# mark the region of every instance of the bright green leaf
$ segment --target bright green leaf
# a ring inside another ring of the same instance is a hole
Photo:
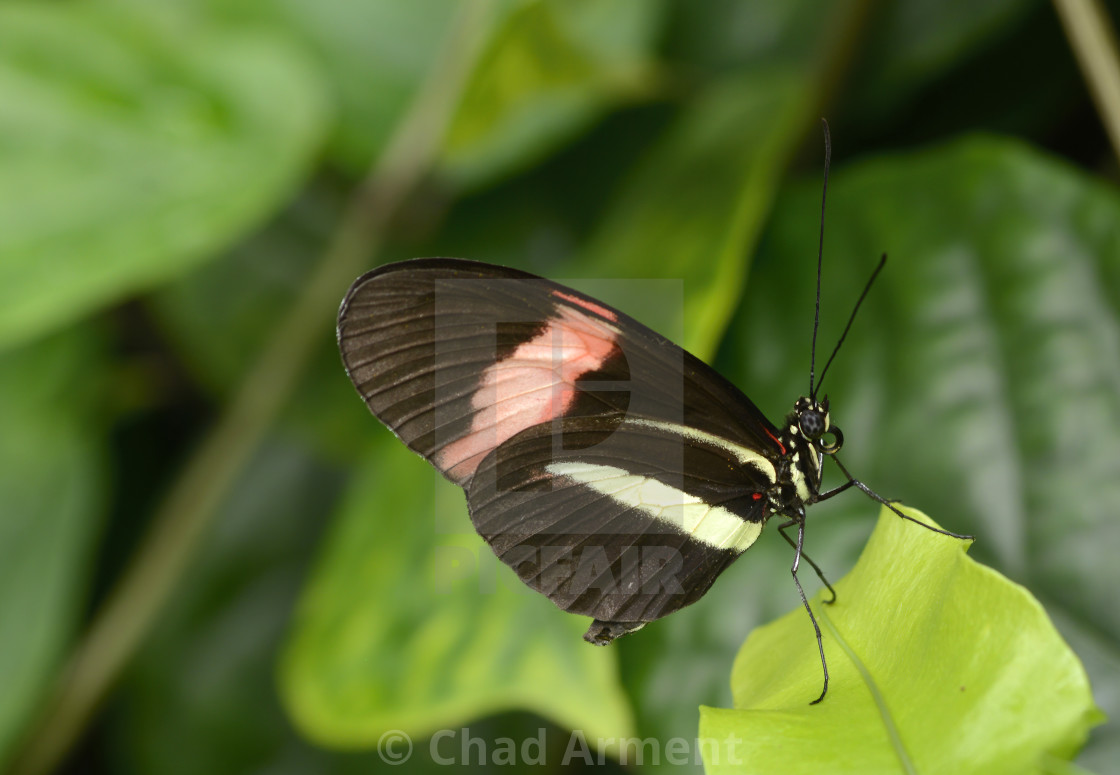
[[[1060,637],[1039,603],[1024,589],[967,557],[965,542],[924,530],[883,508],[877,528],[854,570],[836,584],[837,604],[824,606],[819,594],[813,604],[821,624],[831,680],[828,696],[816,707],[808,703],[819,694],[821,676],[816,644],[804,610],[798,609],[751,634],[737,657],[731,680],[736,709],[702,708],[700,736],[723,742],[704,759],[709,772],[745,773],[794,772],[866,773],[878,772],[1041,773],[1048,758],[1068,758],[1084,744],[1090,726],[1100,720],[1081,663]]]
[[[589,647],[580,637],[588,622],[560,611],[546,599],[528,590],[471,530],[461,491],[434,475],[428,466],[393,443],[359,463],[360,474],[342,506],[325,549],[303,597],[280,673],[286,707],[304,733],[325,746],[370,748],[386,730],[403,730],[415,738],[505,709],[528,709],[570,728],[584,730],[589,738],[627,736],[632,726],[629,709],[618,684],[614,651]]]
[[[0,609],[0,675],[4,676],[4,690],[0,695],[0,763],[11,755],[18,738],[39,704],[85,603],[87,559],[104,507],[104,464],[100,425],[90,420],[91,398],[96,394],[102,369],[96,339],[85,332],[71,331],[0,356]]]
[[[24,340],[138,291],[183,274],[259,221],[299,183],[318,145],[325,117],[319,81],[300,51],[269,37],[247,33],[223,33],[172,24],[173,18],[95,4],[4,4],[0,8],[0,205],[0,345]]]

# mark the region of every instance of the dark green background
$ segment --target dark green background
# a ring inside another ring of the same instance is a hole
[[[608,298],[713,362],[776,421],[806,388],[820,189],[820,115],[830,119],[834,145],[825,245],[821,346],[830,348],[879,253],[891,258],[826,383],[851,470],[879,490],[979,539],[971,554],[1031,589],[1085,663],[1101,708],[1120,719],[1120,212],[1116,163],[1052,6],[1026,0],[857,2],[509,1],[477,4],[478,47],[437,154],[362,267],[422,255],[454,255],[516,266],[560,279],[670,278],[678,305]],[[0,762],[16,756],[54,677],[149,530],[161,499],[306,287],[354,192],[465,19],[470,6],[437,0],[185,0],[97,2],[0,3],[0,676]],[[371,749],[389,728],[417,736],[409,771],[432,769],[425,736],[442,727],[522,740],[545,725],[554,763],[573,727],[593,735],[694,736],[700,704],[729,706],[731,661],[749,630],[796,606],[787,546],[769,531],[700,603],[602,651],[581,643],[585,623],[499,581],[484,595],[475,577],[453,583],[439,575],[456,545],[486,570],[461,499],[366,413],[337,362],[330,305],[311,323],[320,344],[223,503],[141,648],[80,740],[64,771],[88,773],[358,773],[388,769]],[[813,509],[806,546],[835,578],[849,570],[873,525],[877,506],[854,494]],[[1120,732],[1115,721],[1097,729],[1077,763],[1097,773],[1120,772]]]

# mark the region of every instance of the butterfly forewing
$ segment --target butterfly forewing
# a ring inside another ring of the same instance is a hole
[[[464,485],[487,452],[531,425],[565,416],[589,416],[613,411],[686,425],[750,447],[780,452],[776,430],[741,392],[704,363],[626,315],[567,287],[512,269],[456,259],[418,259],[378,268],[357,280],[344,300],[339,315],[338,338],[346,371],[371,410],[405,442],[454,482]]]

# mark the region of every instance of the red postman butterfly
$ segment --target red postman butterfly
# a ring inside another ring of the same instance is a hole
[[[820,641],[820,631],[796,573],[804,558],[832,591],[819,568],[803,552],[806,507],[854,486],[889,506],[834,458],[844,440],[810,371],[810,390],[776,426],[740,391],[705,363],[625,314],[566,286],[514,269],[454,258],[426,258],[385,265],[357,279],[345,297],[338,318],[338,340],[346,372],[372,412],[413,450],[465,491],[473,525],[500,558],[527,584],[567,611],[593,618],[584,639],[601,646],[700,599],[729,564],[753,544],[771,515],[785,518],[778,531],[795,550],[793,579]],[[821,493],[823,459],[832,456],[848,481],[833,490]]]

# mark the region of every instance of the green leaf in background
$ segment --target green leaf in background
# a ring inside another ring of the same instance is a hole
[[[183,274],[268,214],[301,180],[318,147],[326,115],[320,80],[300,50],[261,34],[226,33],[175,24],[173,15],[142,14],[97,3],[57,5],[6,3],[0,6],[0,211],[0,346],[25,340],[121,298]]]
[[[460,4],[434,0],[410,0],[404,3],[381,0],[285,0],[237,2],[218,0],[212,3],[218,13],[226,13],[229,5],[262,21],[279,22],[289,34],[306,41],[328,71],[339,109],[330,148],[333,157],[355,176],[365,174],[412,102],[421,83],[446,43]]]
[[[707,772],[750,773],[841,773],[920,772],[1024,775],[1042,771],[1049,758],[1070,758],[1085,741],[1090,726],[1100,720],[1081,664],[1056,631],[1039,603],[1024,589],[967,557],[965,543],[906,522],[884,508],[877,528],[854,570],[836,584],[837,603],[825,607],[819,594],[813,603],[822,627],[831,680],[828,696],[816,707],[808,703],[819,694],[821,675],[815,640],[804,610],[798,609],[751,634],[737,657],[731,680],[736,709],[702,708],[700,736],[721,743],[705,757]],[[918,511],[908,513],[933,524]]]
[[[637,3],[627,0],[572,0],[565,2],[527,2],[514,9],[497,30],[472,75],[446,139],[442,172],[460,187],[474,187],[530,162],[586,127],[621,101],[632,100],[650,91],[651,51],[666,5],[659,0]]]
[[[768,215],[777,183],[781,179],[812,102],[808,81],[790,72],[777,71],[721,81],[697,98],[628,182],[575,267],[599,277],[667,277],[684,279],[685,295],[683,309],[673,311],[682,317],[668,322],[668,329],[686,331],[682,346],[702,358],[711,357],[742,291],[752,247]]]
[[[562,2],[504,0],[480,4],[493,27],[450,130],[443,160],[443,173],[461,187],[477,187],[534,161],[571,138],[621,102],[632,101],[650,93],[653,51],[665,12],[663,0],[566,0]],[[332,159],[353,175],[363,175],[383,148],[454,29],[462,4],[436,0],[322,0],[312,3],[295,0],[207,0],[204,18],[268,29],[292,38],[320,60],[339,108],[329,149]]]
[[[967,3],[946,3],[935,0],[916,0],[912,2],[885,5],[871,30],[862,55],[869,66],[859,69],[852,78],[851,105],[845,107],[867,123],[874,124],[888,120],[901,102],[920,95],[920,89],[939,75],[964,61],[984,44],[1009,33],[1025,17],[1044,4],[1038,0],[989,0]]]
[[[461,491],[438,477],[421,461],[381,433],[385,442],[357,466],[360,472],[344,502],[300,605],[281,669],[282,694],[288,710],[303,733],[324,746],[372,747],[387,730],[402,730],[416,738],[505,709],[528,709],[569,728],[583,730],[589,739],[626,736],[632,733],[630,710],[618,682],[614,651],[589,647],[580,637],[588,621],[565,613],[524,586],[471,530]]]
[[[336,198],[322,188],[312,186],[277,218],[217,261],[150,295],[147,302],[161,330],[199,384],[218,401],[237,388],[262,345],[304,287],[320,255],[322,238],[337,217]],[[340,366],[338,348],[328,323],[334,309],[324,309],[320,340],[307,375],[284,411],[283,424],[297,428],[321,450],[335,459],[351,461],[368,447],[369,428],[354,421],[353,388]],[[338,288],[339,300],[346,288]]]
[[[671,60],[714,73],[760,66],[768,68],[780,65],[802,67],[809,65],[820,56],[828,41],[843,25],[838,20],[860,11],[858,3],[849,2],[829,4],[828,13],[821,14],[822,5],[811,0],[786,0],[780,3],[744,3],[739,0],[708,0],[704,3],[675,3],[671,24],[667,25],[667,46]]]
[[[343,473],[324,465],[295,444],[274,438],[264,444],[218,515],[191,568],[189,580],[166,605],[159,622],[130,670],[117,703],[113,770],[158,775],[237,775],[262,771],[336,773],[341,769],[331,756],[298,739],[275,695],[275,664],[285,628],[324,523],[315,517],[329,510],[344,480]]]
[[[91,547],[99,532],[105,496],[101,424],[91,420],[104,371],[100,341],[88,331],[69,330],[34,345],[0,354],[0,548],[0,671],[4,678],[4,690],[0,694],[0,763],[7,759],[37,707],[87,601],[85,581]]]
[[[878,491],[944,514],[951,529],[977,534],[974,554],[1032,591],[1044,603],[1068,640],[1096,655],[1085,663],[1110,723],[1094,731],[1079,764],[1108,771],[1119,758],[1120,612],[1114,600],[1120,577],[1114,549],[1120,542],[1120,479],[1115,475],[1120,443],[1120,204],[1114,190],[1013,140],[975,137],[920,152],[885,156],[835,171],[830,181],[821,341],[831,347],[878,253],[887,251],[891,258],[826,381],[834,421],[845,430],[844,463]],[[736,379],[771,416],[789,406],[789,397],[804,390],[814,267],[805,258],[816,251],[812,214],[819,201],[819,181],[811,180],[780,199],[727,352],[743,352]],[[867,506],[859,496],[843,496],[813,510],[810,532],[820,520],[858,520]],[[779,284],[799,290],[799,303],[769,290]],[[815,531],[806,540],[818,563]]]
[[[460,4],[437,0],[314,0],[174,0],[181,11],[216,24],[264,29],[285,37],[318,60],[337,111],[327,151],[333,161],[351,175],[364,176],[406,111],[429,70],[445,45]],[[127,0],[137,5],[146,5],[148,0]]]
[[[315,456],[298,440],[276,436],[266,440],[218,515],[189,571],[189,580],[169,602],[130,670],[113,705],[106,769],[110,772],[134,772],[146,775],[244,775],[248,773],[314,773],[318,775],[368,775],[384,765],[376,750],[342,751],[317,746],[293,726],[276,692],[277,659],[309,566],[329,525],[322,515],[329,513],[345,480],[345,472]],[[498,731],[488,732],[488,722],[471,719],[470,732],[493,748],[495,735],[514,734],[520,739],[537,734],[542,721],[525,713],[523,719],[498,717]],[[405,772],[447,773],[450,769],[433,760],[424,741],[418,740]],[[448,740],[437,750],[456,757],[457,746]],[[562,755],[562,751],[548,751],[549,761]]]

